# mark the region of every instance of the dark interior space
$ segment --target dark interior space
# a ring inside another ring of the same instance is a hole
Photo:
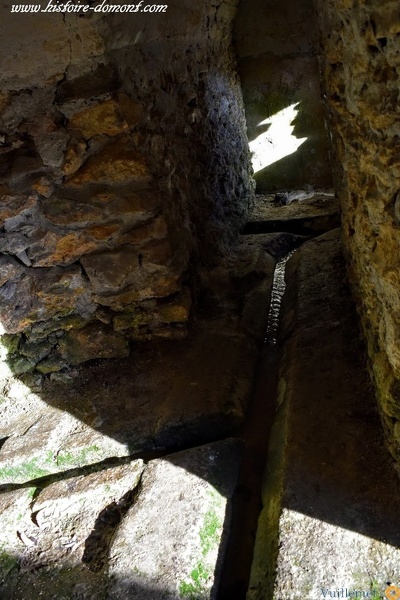
[[[67,3],[3,4],[0,10],[0,518],[0,598],[7,600],[275,600],[313,600],[352,597],[381,600],[400,597],[400,275],[399,93],[400,11],[395,0],[206,0],[198,5],[182,0],[166,4],[71,1]]]

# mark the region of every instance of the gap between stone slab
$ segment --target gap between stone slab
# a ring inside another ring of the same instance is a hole
[[[218,597],[218,600],[244,600],[248,590],[258,523],[262,507],[262,481],[267,460],[270,437],[276,413],[279,371],[282,355],[282,349],[277,343],[276,335],[281,317],[281,307],[285,288],[275,276],[277,270],[281,270],[284,277],[287,261],[296,250],[297,242],[293,239],[291,248],[277,262],[274,274],[270,308],[263,347],[259,358],[251,402],[243,432],[244,444],[243,455],[236,492],[233,497],[233,515],[230,538],[227,549]],[[276,296],[274,310],[271,306],[274,296]]]
[[[187,451],[202,445],[198,443],[194,445],[185,445],[159,449],[159,450],[146,451],[122,457],[110,457],[100,462],[55,473],[36,478],[22,483],[8,483],[0,485],[0,494],[28,488],[37,487],[38,493],[53,483],[70,479],[75,477],[88,475],[117,467],[138,460],[142,460],[145,466],[153,460],[163,458],[179,452]],[[234,434],[214,439],[209,439],[203,443],[208,444],[224,441],[228,439],[235,439],[242,440],[240,434]]]
[[[92,572],[97,573],[103,570],[107,567],[109,552],[113,539],[118,528],[128,511],[136,502],[141,492],[142,486],[142,480],[146,465],[134,489],[130,490],[126,493],[116,502],[114,502],[104,508],[99,514],[97,518],[92,531],[86,540],[83,554],[82,561]]]
[[[280,354],[279,349],[265,345],[259,360],[252,403],[243,435],[245,441],[242,461],[239,473],[238,484],[232,500],[232,517],[231,534],[225,558],[218,600],[245,600],[250,577],[258,520],[262,507],[261,486],[267,455],[270,431],[274,418]]]

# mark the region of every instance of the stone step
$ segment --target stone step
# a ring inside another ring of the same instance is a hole
[[[303,194],[304,200],[300,194],[293,193],[297,199],[289,204],[283,205],[276,201],[274,195],[257,196],[254,206],[249,215],[248,221],[242,230],[242,234],[252,234],[284,232],[307,236],[315,236],[340,226],[340,211],[338,201],[333,194],[327,191],[321,191],[310,194]]]

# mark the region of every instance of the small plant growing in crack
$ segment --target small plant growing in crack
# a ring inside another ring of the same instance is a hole
[[[219,512],[223,501],[222,497],[217,492],[210,492],[211,505],[204,515],[204,521],[199,533],[200,543],[200,558],[190,573],[186,581],[182,581],[179,586],[179,592],[182,597],[191,600],[203,600],[208,597],[206,586],[211,576],[210,569],[207,564],[210,555],[218,546],[223,525]]]

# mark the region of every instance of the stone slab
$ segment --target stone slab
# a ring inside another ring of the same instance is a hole
[[[358,597],[383,598],[389,583],[400,584],[400,484],[389,454],[384,446],[382,430],[368,373],[354,310],[347,287],[339,231],[326,234],[304,244],[289,261],[287,269],[287,294],[284,300],[281,335],[284,357],[280,372],[276,420],[273,428],[263,492],[264,508],[260,517],[254,562],[247,599],[316,600],[346,590],[359,593]]]
[[[280,205],[275,199],[275,194],[257,195],[254,205],[249,215],[249,222],[285,219],[306,218],[326,216],[339,212],[339,203],[332,190],[328,189],[316,190],[313,195],[307,190],[298,190],[300,199],[294,200],[288,204],[284,205]],[[301,198],[301,191],[303,196],[309,196]]]
[[[27,482],[51,474],[100,462],[108,458],[127,456],[163,448],[177,448],[222,437],[234,432],[243,421],[245,409],[251,392],[254,364],[258,346],[241,335],[232,336],[214,331],[199,331],[192,339],[180,341],[166,341],[141,347],[139,356],[120,360],[103,361],[76,369],[75,378],[46,380],[40,392],[34,393],[20,381],[13,381],[0,409],[3,417],[0,433],[4,441],[0,451],[0,484]]]
[[[28,592],[31,600],[146,600],[200,598],[215,599],[221,565],[229,531],[231,498],[235,488],[241,454],[241,441],[229,439],[150,461],[147,465],[139,460],[86,475],[65,478],[42,488],[31,487],[0,494],[0,515],[2,526],[0,537],[0,595],[3,600],[26,600]]]
[[[339,227],[341,222],[338,200],[329,190],[321,191],[294,190],[276,195],[262,195],[256,197],[256,201],[247,223],[241,231],[245,234],[255,234],[281,232],[285,232],[297,235],[313,237]],[[282,197],[289,198],[288,202],[282,200]]]
[[[36,488],[25,489],[0,495],[0,511],[2,522],[0,568],[1,577],[0,592],[2,599],[24,600],[29,589],[29,598],[67,599],[74,598],[104,598],[104,575],[100,566],[105,562],[112,536],[129,504],[132,500],[143,470],[143,462],[139,460],[128,464],[108,469],[89,475],[70,478],[50,485],[43,490]]]
[[[137,503],[131,508],[117,534],[111,550],[109,571],[112,581],[109,591],[109,597],[121,600],[183,600],[188,598],[217,599],[218,581],[230,523],[230,503],[237,478],[240,454],[240,444],[232,439],[176,454],[150,463],[142,479],[142,489]]]

